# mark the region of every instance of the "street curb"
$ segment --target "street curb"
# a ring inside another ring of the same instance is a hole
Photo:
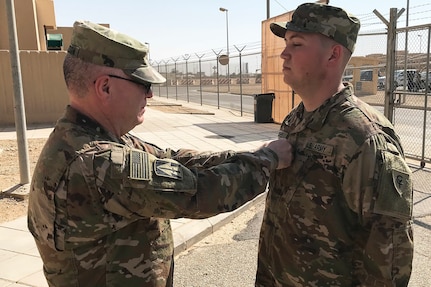
[[[267,192],[264,192],[240,207],[230,212],[222,213],[206,219],[195,220],[190,218],[188,224],[179,224],[179,228],[175,228],[175,220],[171,220],[173,229],[174,253],[175,256],[188,249],[196,243],[219,229],[230,222],[244,211],[266,199]]]

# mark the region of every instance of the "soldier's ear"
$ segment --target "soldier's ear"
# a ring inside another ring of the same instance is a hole
[[[328,60],[337,60],[341,58],[342,54],[342,46],[338,44],[334,45],[332,47],[330,56]]]
[[[108,93],[109,95],[109,77],[107,76],[99,76],[94,82],[94,88],[97,94],[98,93]]]

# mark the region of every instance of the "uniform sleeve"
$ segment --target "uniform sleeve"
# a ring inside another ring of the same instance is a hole
[[[236,152],[231,150],[218,152],[203,151],[199,151],[191,149],[181,149],[177,150],[167,149],[162,149],[155,145],[151,143],[145,142],[138,138],[130,134],[126,136],[132,141],[135,148],[143,150],[149,153],[154,155],[158,158],[171,158],[177,161],[183,165],[189,168],[196,167],[208,167],[216,165],[221,163],[230,157],[236,154]]]
[[[79,159],[86,182],[94,182],[100,191],[103,203],[106,209],[113,213],[128,217],[136,215],[150,217],[178,218],[176,217],[205,218],[223,212],[231,211],[265,191],[270,172],[276,168],[278,161],[276,154],[266,147],[253,153],[244,152],[236,154],[219,164],[209,167],[202,165],[190,169],[176,161],[168,158],[160,159],[147,152],[119,144],[106,142],[97,142],[79,152]]]
[[[358,216],[358,223],[361,236],[357,238],[359,249],[357,259],[362,262],[356,267],[366,266],[367,284],[373,285],[380,281],[393,284],[397,286],[407,286],[412,267],[413,247],[412,220],[412,183],[411,172],[396,144],[389,137],[382,135],[375,135],[365,142],[359,149],[352,159],[345,172],[343,182],[343,190],[349,206]]]
[[[192,150],[186,149],[181,149],[176,152],[172,152],[172,159],[176,160],[185,166],[189,168],[195,167],[196,168],[208,168],[222,163],[237,153],[233,151],[211,152],[200,152]]]

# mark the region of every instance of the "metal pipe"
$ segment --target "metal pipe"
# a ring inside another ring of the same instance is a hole
[[[26,184],[30,182],[30,172],[29,163],[28,146],[26,134],[26,123],[24,99],[23,93],[20,62],[18,42],[17,38],[16,21],[15,17],[14,0],[7,0],[6,3],[7,8],[8,26],[10,50],[10,55],[14,94],[14,107],[15,123],[17,136],[18,152],[20,172],[20,184]]]
[[[228,15],[228,9],[221,7],[218,9],[222,12],[226,12],[226,33],[227,47],[226,47],[228,59],[227,68],[227,72],[228,88],[228,92],[230,92],[230,67],[229,61],[230,63],[229,50],[229,32]]]

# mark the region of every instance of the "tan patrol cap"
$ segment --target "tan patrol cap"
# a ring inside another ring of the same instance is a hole
[[[167,80],[149,64],[148,57],[149,50],[146,45],[127,35],[113,30],[104,26],[87,21],[75,21],[74,28],[70,45],[68,49],[68,53],[85,61],[98,65],[121,69],[132,78],[143,83],[151,83],[158,84],[163,83]]]

